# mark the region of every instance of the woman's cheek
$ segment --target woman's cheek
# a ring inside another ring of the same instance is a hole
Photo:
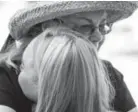
[[[36,75],[31,73],[32,72],[28,73],[30,72],[26,73],[28,72],[22,72],[19,74],[18,81],[20,86],[25,96],[29,99],[35,102],[37,102],[37,89],[38,91],[36,82],[34,82],[34,77],[37,77],[33,75]]]

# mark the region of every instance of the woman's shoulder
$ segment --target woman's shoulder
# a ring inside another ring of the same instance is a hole
[[[106,60],[102,60],[102,62],[104,65],[105,66],[110,78],[112,79],[110,80],[114,80],[118,81],[119,79],[119,81],[123,80],[123,74],[112,65],[112,63]]]
[[[11,71],[9,67],[4,63],[0,63],[0,76],[1,80],[4,78],[9,78],[10,72]],[[14,78],[14,77],[13,76],[13,78]],[[1,82],[0,81],[0,83],[1,83]],[[6,83],[6,82],[5,81],[5,83]]]
[[[9,73],[10,69],[4,62],[1,62],[0,65],[0,73],[3,72],[7,73],[8,71]]]
[[[113,107],[114,105],[115,110],[120,110],[118,111],[126,112],[136,107],[136,105],[127,87],[127,86],[124,81],[122,73],[117,70],[111,63],[111,62],[104,60],[102,60],[102,61],[106,67],[108,71],[109,76],[114,87],[116,91],[116,96],[113,102]]]
[[[7,65],[5,64],[7,63],[2,62],[4,63],[0,63],[0,75],[1,81],[3,78],[7,79],[7,81],[6,81],[2,83],[7,83],[8,80],[10,81],[14,84],[17,80],[18,76],[18,75],[15,69],[14,68]],[[0,83],[1,83],[1,82],[0,81]]]

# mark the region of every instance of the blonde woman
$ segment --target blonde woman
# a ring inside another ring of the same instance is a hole
[[[66,27],[58,26],[49,28],[33,40],[32,41],[25,50],[23,56],[22,62],[23,64],[19,77],[19,82],[22,89],[25,95],[30,99],[37,103],[35,112],[108,112],[111,108],[111,104],[110,106],[111,101],[114,97],[114,90],[111,84],[107,73],[106,73],[100,60],[98,59],[96,50],[94,45],[82,35]]]
[[[31,2],[24,8],[18,11],[11,19],[9,24],[10,34],[1,51],[0,58],[0,111],[5,112],[31,112],[31,106],[32,102],[25,97],[19,85],[17,80],[20,73],[20,67],[22,55],[24,53],[24,49],[26,48],[30,41],[42,32],[43,32],[42,28],[46,29],[49,28],[49,22],[52,26],[56,23],[63,25],[71,29],[79,34],[84,35],[85,39],[93,43],[97,51],[101,46],[104,42],[106,35],[111,32],[112,28],[112,24],[118,21],[126,18],[130,16],[137,8],[137,2],[125,1],[59,1],[57,2]],[[112,84],[115,89],[116,96],[112,102],[113,108],[118,111],[127,112],[137,112],[136,104],[135,103],[123,79],[123,75],[119,71],[114,68],[110,62],[106,61],[102,61],[106,68],[110,78]]]

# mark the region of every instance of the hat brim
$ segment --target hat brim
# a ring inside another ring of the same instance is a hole
[[[49,20],[53,19],[58,17],[65,16],[81,12],[95,11],[99,10],[103,10],[107,11],[108,15],[107,21],[112,23],[119,20],[129,17],[133,12],[136,8],[137,6],[136,4],[132,2],[114,1],[78,1],[63,1],[65,2],[52,3],[54,4],[47,5],[47,3],[45,2],[41,3],[41,5],[37,4],[39,5],[33,7],[20,10],[14,15],[10,22],[9,26],[10,32],[12,36],[13,37],[18,40],[19,39],[23,37],[28,31],[30,28],[36,24]]]

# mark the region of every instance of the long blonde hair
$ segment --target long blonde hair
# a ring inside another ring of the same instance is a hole
[[[114,96],[114,90],[111,84],[107,73],[106,73],[100,60],[98,59],[97,52],[93,44],[88,40],[84,39],[83,35],[68,28],[64,27],[53,27],[48,28],[41,34],[32,41],[33,42],[35,41],[34,53],[33,55],[34,63],[34,67],[38,75],[38,99],[35,112],[105,112],[111,109],[110,103]]]

